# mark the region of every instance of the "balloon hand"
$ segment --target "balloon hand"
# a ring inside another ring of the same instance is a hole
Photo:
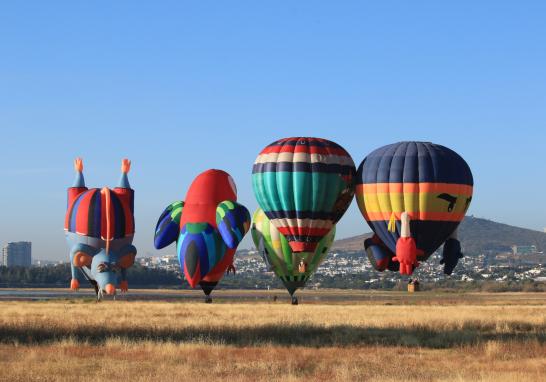
[[[131,166],[131,162],[130,160],[125,158],[125,159],[122,160],[122,164],[121,169],[123,173],[129,173]]]
[[[80,158],[76,158],[74,161],[74,168],[76,172],[82,172],[83,170],[83,160]]]
[[[396,248],[396,256],[392,258],[392,260],[400,263],[400,274],[405,275],[411,275],[413,271],[419,264],[417,261],[417,255],[424,253],[416,248],[416,244],[414,239],[410,237],[402,237],[397,241]]]

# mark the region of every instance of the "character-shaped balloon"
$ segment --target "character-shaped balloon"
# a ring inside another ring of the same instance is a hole
[[[95,289],[99,301],[104,294],[115,295],[117,287],[124,292],[128,290],[127,269],[133,265],[137,250],[132,244],[134,233],[134,191],[130,186],[127,175],[130,169],[131,162],[125,158],[122,162],[122,174],[118,185],[115,189],[101,188],[88,189],[85,185],[83,174],[83,162],[79,157],[75,162],[76,177],[73,186],[68,189],[68,202],[65,220],[65,231],[68,244],[70,248],[70,259],[72,275],[71,289],[75,290],[79,289],[82,279],[87,279]]]
[[[385,269],[400,270],[400,274],[411,274],[420,261],[424,261],[444,243],[443,258],[444,272],[450,275],[462,254],[460,244],[456,236],[456,229],[463,219],[472,199],[473,187],[473,178],[469,166],[457,153],[443,146],[426,142],[402,142],[382,147],[369,154],[360,165],[357,172],[356,198],[361,212],[375,234],[374,237],[365,241],[365,249],[375,268],[381,271]]]
[[[197,176],[191,184],[184,201],[177,201],[168,206],[159,218],[155,233],[154,244],[157,249],[161,249],[176,241],[179,262],[186,279],[192,288],[199,284],[206,295],[205,302],[211,302],[210,294],[226,271],[234,270],[233,259],[237,247],[250,227],[250,214],[245,207],[237,203],[236,187],[230,175],[224,171],[211,169],[204,172]]]
[[[286,238],[293,252],[314,252],[317,245],[332,229],[348,208],[354,195],[354,177],[356,169],[352,158],[340,145],[324,139],[316,138],[297,137],[278,140],[263,149],[254,163],[252,178],[254,192],[259,205],[271,222]]]
[[[292,304],[297,305],[298,301],[294,294],[298,288],[303,288],[308,280],[314,273],[326,256],[335,238],[335,226],[333,226],[330,232],[319,241],[313,252],[293,252],[285,236],[281,234],[275,226],[273,226],[268,218],[259,207],[254,214],[251,231],[252,237],[255,245],[269,269],[273,271],[276,275],[283,283],[288,291],[292,299]]]

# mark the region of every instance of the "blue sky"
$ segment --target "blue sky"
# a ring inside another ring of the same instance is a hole
[[[402,140],[425,140],[443,144],[459,152],[473,168],[476,186],[470,214],[541,231],[546,224],[546,22],[546,3],[541,1],[374,2],[256,1],[225,2],[143,1],[26,1],[0,4],[0,241],[33,240],[35,258],[64,259],[68,257],[63,231],[67,187],[73,182],[72,158],[83,156],[88,187],[116,186],[120,159],[128,156],[134,164],[129,178],[136,191],[136,245],[141,255],[154,252],[152,242],[155,220],[168,202],[183,198],[191,179],[211,166],[231,172],[238,186],[240,201],[253,210],[256,206],[250,179],[252,163],[263,146],[285,136],[318,136],[336,141],[349,151],[358,165],[369,152],[380,146]],[[338,238],[369,231],[354,202],[338,226]]]

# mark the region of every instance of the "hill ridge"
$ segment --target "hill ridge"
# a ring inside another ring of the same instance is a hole
[[[512,246],[535,245],[540,252],[546,250],[546,233],[525,228],[518,227],[483,218],[479,218],[469,215],[463,221],[460,225],[458,235],[463,247],[465,253],[472,254],[476,254],[488,252],[510,252]],[[371,231],[363,234],[341,239],[335,241],[332,247],[332,251],[363,251],[363,241],[372,235]]]

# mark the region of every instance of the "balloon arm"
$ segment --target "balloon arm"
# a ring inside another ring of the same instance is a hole
[[[460,243],[457,239],[450,237],[444,244],[443,253],[443,257],[439,263],[444,265],[444,274],[451,275],[456,266],[458,262],[463,256]]]
[[[371,243],[378,245],[380,245],[382,243],[381,240],[378,235],[374,233],[374,234],[370,239],[366,239],[371,241]]]
[[[83,174],[84,173],[78,172],[75,175],[75,176],[74,180],[72,184],[72,188],[84,188],[85,186],[85,182]]]
[[[70,286],[71,289],[76,291],[79,290],[81,283],[85,281],[90,281],[90,276],[89,276],[84,268],[79,268],[71,264],[71,273],[72,277],[71,281]]]
[[[120,272],[120,290],[123,292],[127,292],[128,290],[127,271],[126,269],[122,268]]]
[[[122,173],[119,180],[118,185],[117,187],[120,188],[130,189],[131,187],[128,178],[127,173]]]
[[[374,238],[369,238],[364,241],[364,246],[367,257],[374,269],[381,272],[387,269],[390,261],[393,256],[392,252],[389,251],[378,243]]]
[[[216,210],[216,218],[217,228],[219,233],[227,247],[234,250],[242,240],[244,236],[248,231],[250,227],[250,213],[245,207],[235,202],[227,201],[223,201],[218,206]]]
[[[177,208],[181,211],[173,211],[174,207],[172,206],[178,206],[183,205],[183,202],[178,201],[172,203],[163,211],[158,220],[154,237],[154,245],[156,249],[161,249],[178,240],[180,230],[180,226],[179,226],[182,213],[180,207]]]
[[[75,176],[72,187],[76,188],[80,188],[85,187],[85,182],[83,174],[83,160],[80,158],[76,158],[74,161]]]
[[[131,166],[131,161],[127,159],[123,159],[122,162],[121,170],[122,172],[118,185],[119,188],[131,188],[128,178],[128,174],[130,170]]]
[[[81,272],[77,267],[72,264],[71,265],[71,274],[73,281],[74,279],[80,282],[85,280],[84,279],[83,276]]]

